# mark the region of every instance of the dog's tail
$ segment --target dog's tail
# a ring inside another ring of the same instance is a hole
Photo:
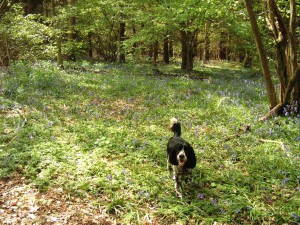
[[[171,126],[170,127],[171,131],[174,132],[174,136],[180,137],[181,135],[181,126],[177,119],[175,118],[171,118],[173,119],[170,119]]]

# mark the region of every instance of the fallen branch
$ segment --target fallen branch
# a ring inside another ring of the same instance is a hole
[[[270,117],[271,116],[278,114],[279,110],[283,107],[283,103],[280,103],[276,105],[273,109],[268,112],[268,114],[260,118],[259,121],[264,121]]]
[[[286,150],[286,149],[283,142],[279,141],[271,140],[263,139],[259,139],[259,142],[272,143],[274,143],[279,144],[282,150]]]

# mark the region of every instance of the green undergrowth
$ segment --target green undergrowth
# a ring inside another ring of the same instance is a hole
[[[146,224],[150,221],[160,224],[211,224],[215,222],[230,224],[296,224],[299,220],[300,169],[299,165],[300,147],[300,138],[299,134],[300,122],[299,116],[277,117],[271,118],[265,122],[259,122],[259,117],[267,113],[268,105],[265,89],[261,75],[232,65],[197,66],[193,72],[194,76],[201,76],[206,79],[190,79],[174,65],[158,68],[165,73],[177,73],[178,77],[152,75],[152,67],[148,65],[116,64],[69,64],[63,72],[49,62],[40,62],[33,64],[18,62],[6,73],[2,72],[3,81],[0,98],[0,175],[3,179],[9,177],[15,172],[21,173],[42,191],[55,187],[62,187],[65,192],[71,195],[84,197],[88,195],[94,196],[92,204],[105,206],[107,212],[121,223]],[[177,199],[174,193],[173,182],[167,170],[166,159],[166,144],[171,134],[168,128],[171,117],[177,117],[182,123],[183,137],[191,143],[196,152],[198,164],[193,173],[193,182],[186,186],[183,200]]]

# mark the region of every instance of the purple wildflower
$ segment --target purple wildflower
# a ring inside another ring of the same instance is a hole
[[[198,196],[199,199],[202,200],[204,199],[204,195],[201,193],[199,193]]]
[[[222,214],[226,214],[226,210],[222,208],[220,210]]]
[[[212,204],[216,207],[218,204],[217,205],[217,200],[215,198],[212,200]]]
[[[297,221],[300,221],[300,220],[299,216],[295,213],[294,212],[291,216]]]
[[[111,173],[108,177],[107,175],[107,179],[110,181],[112,181],[113,176],[112,175]]]
[[[287,184],[289,180],[289,178],[285,178],[283,181],[283,185]]]

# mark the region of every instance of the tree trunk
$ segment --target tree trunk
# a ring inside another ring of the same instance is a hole
[[[299,100],[299,79],[296,72],[298,68],[297,58],[297,54],[296,15],[296,7],[295,0],[289,0],[290,5],[290,9],[289,22],[283,18],[279,9],[275,1],[273,0],[267,0],[266,9],[266,20],[268,24],[270,29],[273,33],[274,38],[276,43],[276,47],[277,73],[279,77],[280,83],[280,102],[284,104],[282,105],[291,104],[295,101]]]
[[[125,63],[125,50],[124,46],[125,36],[125,32],[126,26],[125,22],[120,22],[119,39],[119,62],[121,63]],[[122,14],[121,17],[122,18],[123,18]]]
[[[24,0],[25,6],[25,15],[32,14],[33,12],[33,1],[31,0]]]
[[[204,43],[203,58],[202,56],[203,60],[203,63],[208,63],[210,59],[210,22],[206,22],[205,27],[205,32]]]
[[[58,34],[56,34],[56,39],[57,55],[57,66],[62,69],[64,68],[63,63],[62,51],[61,44],[61,36]]]
[[[167,34],[164,39],[163,54],[163,58],[164,64],[169,64],[170,60],[169,59],[169,39]]]
[[[43,15],[46,19],[48,16],[48,7],[47,0],[43,0]]]
[[[169,38],[169,57],[174,57],[173,41],[173,40]]]
[[[263,44],[261,36],[257,22],[255,16],[252,5],[252,1],[250,0],[244,0],[248,13],[251,25],[252,31],[254,36],[257,49],[259,53],[260,60],[266,85],[268,95],[271,106],[271,108],[274,108],[277,104],[276,94],[272,79],[271,78],[269,66],[266,53]]]
[[[56,49],[57,65],[58,67],[63,69],[64,68],[63,64],[62,47],[62,40],[60,32],[58,28],[58,26],[57,22],[53,24],[54,34],[54,39],[56,43]],[[55,0],[51,0],[50,3],[50,16],[53,18],[55,15]]]
[[[248,51],[246,51],[244,57],[243,62],[243,66],[244,68],[248,68],[252,66],[252,58],[249,54]]]
[[[158,57],[158,51],[159,45],[158,41],[155,41],[153,45],[153,65],[157,65]]]
[[[187,68],[187,62],[188,58],[186,57],[188,57],[187,36],[186,31],[182,31],[180,32],[181,34],[181,59],[182,57],[181,68],[182,70],[186,70]]]
[[[124,46],[125,36],[125,29],[126,25],[125,22],[121,22],[120,25],[120,29],[119,33],[120,37],[120,50],[119,55],[120,53],[119,62],[121,63],[125,63],[125,50]]]
[[[226,60],[227,58],[227,53],[226,42],[227,36],[226,32],[222,31],[220,34],[219,48],[218,59],[221,60]]]
[[[181,30],[181,40],[182,50],[181,55],[182,53],[182,58],[181,69],[191,71],[193,68],[194,53],[193,50],[194,45],[195,31],[193,34],[191,31],[187,31]]]
[[[75,41],[75,30],[74,28],[76,20],[75,16],[71,15],[70,15],[68,19],[68,30],[69,28],[68,35],[68,43],[69,41],[71,48],[68,57],[69,60],[76,61],[76,56],[74,43]],[[76,0],[68,0],[68,4],[70,8],[74,5],[75,1]]]

